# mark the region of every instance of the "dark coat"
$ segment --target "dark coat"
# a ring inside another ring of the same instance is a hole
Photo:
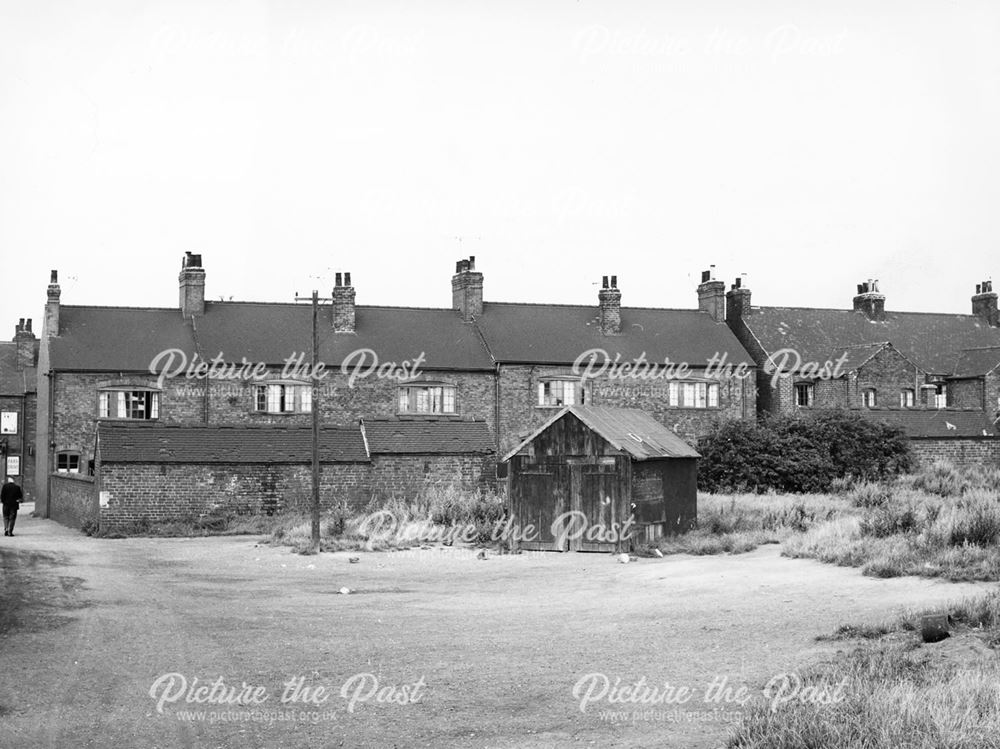
[[[0,489],[0,503],[5,507],[12,505],[16,507],[23,498],[23,493],[21,487],[12,482],[6,482]]]

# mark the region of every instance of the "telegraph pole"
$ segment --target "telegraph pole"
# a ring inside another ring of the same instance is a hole
[[[312,290],[312,364],[311,379],[312,443],[312,520],[311,535],[313,551],[317,553],[320,549],[320,473],[319,450],[320,424],[320,410],[317,368],[319,357],[318,330],[318,308],[319,304],[318,291]]]

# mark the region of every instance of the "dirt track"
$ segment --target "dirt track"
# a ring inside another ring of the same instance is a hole
[[[830,651],[813,640],[841,623],[878,619],[906,606],[930,605],[974,593],[979,587],[909,578],[885,581],[863,578],[857,571],[780,557],[775,546],[737,557],[671,557],[622,565],[603,555],[539,553],[476,560],[472,553],[443,550],[366,554],[354,565],[344,553],[301,558],[282,548],[257,547],[251,538],[96,540],[44,520],[30,519],[27,505],[18,519],[17,535],[0,543],[5,605],[0,662],[0,747],[303,747],[307,746],[556,747],[566,746],[709,747],[722,745],[737,704],[705,704],[704,691],[715,678],[758,694],[770,678]],[[588,674],[690,689],[692,697],[684,705],[617,705],[598,698],[582,712],[573,685]],[[149,695],[155,680],[171,672],[206,685],[221,677],[229,687],[265,688],[268,701],[253,707],[163,701]],[[300,678],[304,689],[328,688],[325,702],[280,701],[287,681]],[[388,684],[408,704],[377,703],[374,678],[386,699]],[[629,717],[620,721],[607,712],[625,709]],[[340,691],[353,676],[347,698]]]

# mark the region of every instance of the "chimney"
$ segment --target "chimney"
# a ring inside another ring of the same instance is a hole
[[[179,275],[179,304],[182,316],[186,318],[204,315],[205,307],[205,272],[202,266],[201,255],[188,252],[182,260],[182,269]]]
[[[464,259],[456,262],[456,271],[452,278],[452,308],[460,312],[462,319],[466,322],[470,322],[481,315],[483,310],[483,274],[475,271],[475,256],[471,256],[466,260]]]
[[[32,331],[32,320],[21,318],[16,327],[14,341],[16,344],[16,369],[21,370],[26,368],[35,366],[36,362],[36,344],[37,340]]]
[[[703,272],[701,282],[697,289],[698,293],[699,310],[708,313],[715,322],[722,322],[726,319],[725,304],[725,282],[714,279],[714,264],[709,269]]]
[[[333,329],[335,333],[356,333],[356,321],[355,302],[356,292],[352,285],[350,272],[341,273],[337,272],[335,276],[335,285],[332,293],[333,305]]]
[[[609,281],[609,276],[602,276],[602,287],[599,292],[600,322],[601,331],[603,335],[621,335],[621,320],[620,307],[621,293],[617,286],[617,276],[611,276]]]
[[[980,284],[976,285],[976,293],[972,298],[972,314],[981,318],[989,325],[995,327],[1000,326],[1000,314],[998,314],[998,294],[992,290],[992,281],[984,281]]]
[[[58,282],[58,274],[57,270],[51,270],[50,282],[47,288],[47,302],[45,310],[44,330],[51,336],[55,336],[59,335],[60,318],[60,303],[61,289]]]
[[[885,296],[879,293],[877,280],[869,279],[868,281],[857,285],[857,294],[853,299],[853,310],[862,312],[872,321],[885,321]]]
[[[726,293],[726,320],[728,324],[732,324],[739,320],[747,318],[750,314],[751,308],[751,292],[749,288],[743,287],[742,282],[742,277],[737,277],[729,292]]]

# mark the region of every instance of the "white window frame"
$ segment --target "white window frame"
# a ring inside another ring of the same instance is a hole
[[[878,402],[877,390],[874,388],[866,388],[862,390],[862,406],[871,409],[877,408]]]
[[[417,415],[457,415],[457,387],[449,383],[425,383],[401,385],[397,391],[397,410],[398,414]]]
[[[252,388],[252,404],[254,412],[275,415],[312,413],[312,384],[300,382],[266,382],[261,384],[255,384]]]
[[[905,388],[900,391],[900,408],[911,408],[915,406],[916,398],[915,390],[910,388]]]
[[[671,382],[668,386],[668,402],[672,406],[702,410],[719,407],[719,382]]]
[[[800,408],[808,408],[814,406],[815,398],[815,384],[811,382],[798,382],[794,384],[794,391],[795,405]],[[803,390],[806,394],[806,403],[801,402],[800,394]]]
[[[98,394],[98,418],[107,419],[142,421],[149,421],[159,419],[160,391],[148,388],[105,388],[100,390]],[[133,416],[139,409],[143,415]]]
[[[587,389],[579,379],[569,378],[550,377],[538,381],[537,390],[537,406],[541,408],[556,408],[577,405],[589,405]]]
[[[70,450],[64,450],[56,452],[56,473],[63,473],[79,474],[82,461],[82,456],[78,451]],[[59,464],[61,458],[66,458],[66,467],[62,468]],[[71,468],[72,458],[76,458],[76,468]]]

